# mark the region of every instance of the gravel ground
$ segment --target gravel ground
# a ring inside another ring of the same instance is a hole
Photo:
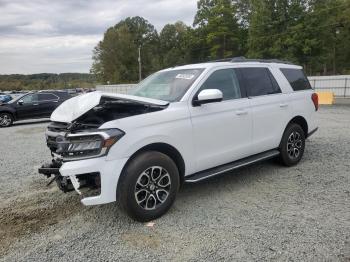
[[[155,221],[154,227],[149,227],[145,224],[134,222],[121,212],[115,204],[91,207],[85,207],[80,204],[79,198],[74,192],[65,194],[58,190],[54,184],[46,188],[47,179],[37,173],[37,168],[50,158],[44,139],[44,132],[47,122],[24,123],[0,130],[0,179],[1,185],[0,202],[0,260],[7,261],[103,261],[109,260],[128,261],[162,261],[166,260],[183,261],[218,261],[268,261],[272,260],[285,261],[350,261],[350,106],[322,107],[319,113],[319,131],[309,139],[303,159],[299,165],[289,168],[285,168],[272,161],[248,167],[202,183],[185,185],[181,190],[173,207],[165,216]]]

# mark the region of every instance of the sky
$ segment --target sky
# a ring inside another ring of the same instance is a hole
[[[188,25],[192,24],[196,9],[197,0],[0,0],[0,74],[20,74],[78,72],[88,73],[92,63],[92,50],[102,38],[107,28],[114,25],[124,18],[131,16],[140,16],[146,19],[160,31],[165,24],[181,20]]]

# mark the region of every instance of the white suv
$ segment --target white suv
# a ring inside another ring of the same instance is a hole
[[[187,65],[166,69],[153,74],[143,81],[133,90],[131,95],[124,95],[95,92],[79,96],[66,101],[53,112],[46,134],[47,143],[52,152],[53,159],[51,163],[40,168],[39,172],[48,176],[54,175],[53,179],[64,192],[74,190],[83,195],[81,202],[85,205],[95,205],[118,201],[130,216],[139,221],[149,221],[162,215],[171,207],[182,182],[194,183],[261,160],[278,157],[284,165],[290,166],[298,163],[304,153],[305,139],[318,129],[315,124],[315,112],[318,108],[318,100],[302,70],[302,67],[275,60],[259,60],[233,59],[229,61]],[[98,189],[85,191],[84,187]]]

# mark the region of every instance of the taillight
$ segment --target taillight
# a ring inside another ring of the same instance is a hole
[[[316,112],[318,110],[319,106],[318,100],[318,96],[317,93],[313,93],[311,97],[312,100],[314,104]]]

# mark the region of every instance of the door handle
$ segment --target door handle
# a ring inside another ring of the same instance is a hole
[[[40,105],[37,103],[32,104],[35,106]]]
[[[248,114],[248,111],[244,110],[238,110],[234,113],[236,113],[236,115],[244,115]]]
[[[288,107],[288,104],[286,103],[282,103],[278,105],[282,108]]]

